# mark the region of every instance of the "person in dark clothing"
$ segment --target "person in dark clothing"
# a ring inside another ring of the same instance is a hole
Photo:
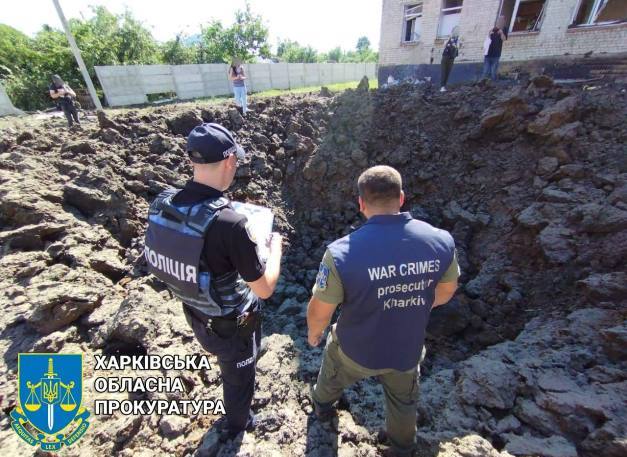
[[[60,76],[56,74],[52,76],[52,82],[49,87],[49,92],[52,99],[56,100],[60,107],[63,111],[67,119],[69,127],[72,127],[74,122],[79,126],[81,126],[76,107],[74,101],[76,94],[67,83],[66,84]]]
[[[455,27],[452,32],[451,36],[447,42],[442,53],[441,66],[441,92],[445,92],[448,79],[454,64],[455,59],[459,53],[459,36],[458,27]]]
[[[497,81],[497,76],[499,61],[501,56],[503,43],[507,38],[507,30],[500,25],[504,22],[500,20],[494,28],[489,33],[484,43],[484,58],[483,77],[486,78],[490,77],[493,80]]]
[[[244,151],[236,142],[230,131],[218,124],[209,123],[196,126],[188,136],[187,150],[193,166],[193,179],[182,189],[169,189],[162,192],[150,206],[145,242],[145,255],[149,272],[165,283],[173,294],[182,301],[185,317],[200,345],[207,351],[216,355],[223,384],[223,393],[228,438],[232,438],[244,430],[250,430],[255,422],[251,407],[255,385],[255,374],[261,339],[261,317],[263,300],[272,295],[279,277],[282,252],[282,237],[274,232],[269,240],[257,240],[246,216],[237,213],[223,193],[233,183],[238,161],[244,158]],[[258,241],[269,244],[269,257],[265,262],[258,255]]]

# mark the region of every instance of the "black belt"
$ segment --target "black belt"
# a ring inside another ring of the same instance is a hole
[[[205,314],[195,309],[194,307],[187,305],[189,311],[198,319],[205,325],[207,325],[213,321],[220,321],[225,322],[232,321],[236,321],[237,327],[241,327],[247,325],[252,319],[259,311],[259,306],[257,305],[253,306],[250,310],[243,313],[237,316],[232,315],[224,316],[216,316],[212,317]]]

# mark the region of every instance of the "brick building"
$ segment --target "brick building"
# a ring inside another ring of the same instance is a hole
[[[435,68],[429,69],[428,64],[439,64],[443,47],[453,28],[458,25],[462,44],[452,79],[470,79],[477,76],[480,66],[476,64],[483,61],[483,44],[488,32],[502,15],[510,36],[504,45],[501,60],[502,65],[538,61],[542,61],[553,67],[563,67],[555,64],[562,62],[574,73],[578,66],[573,64],[574,60],[585,55],[618,56],[622,65],[627,51],[627,0],[383,0],[380,48],[380,82],[391,73],[398,78],[438,73]]]

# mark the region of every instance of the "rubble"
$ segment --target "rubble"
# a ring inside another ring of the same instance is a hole
[[[354,180],[365,167],[385,162],[398,167],[403,176],[407,207],[415,216],[449,230],[455,238],[462,274],[458,296],[432,314],[422,375],[417,439],[424,455],[445,457],[574,456],[621,456],[627,454],[626,428],[625,321],[627,237],[627,171],[624,160],[626,94],[611,86],[585,92],[573,84],[565,88],[541,75],[527,84],[500,89],[482,82],[439,94],[428,84],[405,84],[369,91],[365,80],[360,90],[251,100],[245,119],[232,105],[133,109],[117,116],[98,115],[98,123],[85,123],[83,131],[69,132],[46,123],[34,131],[0,131],[0,300],[4,311],[0,320],[2,411],[15,407],[18,352],[45,351],[85,352],[85,407],[93,409],[95,376],[93,354],[189,354],[202,352],[177,302],[158,280],[147,276],[142,254],[147,205],[164,188],[182,186],[192,172],[185,153],[185,136],[201,121],[220,122],[232,131],[248,153],[228,194],[234,199],[273,207],[276,229],[286,237],[285,262],[277,291],[265,305],[264,351],[258,362],[258,387],[253,406],[260,414],[258,428],[226,444],[218,432],[219,417],[93,416],[94,429],[63,453],[69,455],[303,455],[378,456],[382,448],[376,434],[385,422],[382,390],[373,379],[348,388],[335,422],[328,427],[314,419],[309,394],[320,364],[321,348],[310,349],[306,341],[306,303],[326,244],[361,225]],[[167,372],[185,378],[188,399],[221,398],[217,369],[202,372]],[[6,415],[0,421],[0,446],[10,454],[23,451]],[[110,376],[148,375],[128,371]]]

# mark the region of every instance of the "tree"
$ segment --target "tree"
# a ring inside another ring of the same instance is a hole
[[[201,29],[201,43],[199,49],[199,61],[206,63],[230,63],[235,56],[246,62],[252,61],[257,57],[270,57],[270,50],[268,40],[269,31],[261,16],[253,13],[249,4],[247,3],[244,11],[238,10],[235,15],[235,23],[226,29],[220,21],[214,20],[208,26]]]
[[[161,47],[161,61],[167,64],[173,65],[190,64],[195,63],[198,56],[198,50],[196,45],[188,44],[182,34],[179,33],[174,40],[170,40],[164,43]]]
[[[84,82],[68,44],[64,33],[45,24],[32,40],[8,26],[0,26],[0,75],[9,95],[18,107],[28,110],[44,108],[52,104],[48,94],[48,87],[51,75],[57,73],[72,86],[76,88],[83,87]],[[94,71],[94,65],[137,64],[159,63],[158,46],[149,30],[131,15],[128,11],[121,15],[114,15],[103,7],[92,8],[93,16],[88,19],[70,19],[69,24],[91,77],[97,88],[99,84]]]
[[[12,73],[31,64],[38,53],[34,52],[32,40],[29,37],[8,25],[0,24],[0,78]]]
[[[363,36],[358,39],[356,47],[356,52],[353,57],[355,62],[378,62],[378,53],[373,51],[370,46],[371,45],[370,40],[365,36]]]
[[[365,52],[370,51],[370,40],[365,36],[363,36],[358,39],[356,47],[357,52],[361,54]]]
[[[279,41],[277,49],[277,55],[282,61],[292,63],[312,63],[318,61],[318,52],[310,46],[302,46],[296,41],[286,40],[284,41]]]
[[[327,60],[330,62],[334,62],[338,63],[341,61],[344,54],[340,47],[336,47],[328,52],[327,56]]]

